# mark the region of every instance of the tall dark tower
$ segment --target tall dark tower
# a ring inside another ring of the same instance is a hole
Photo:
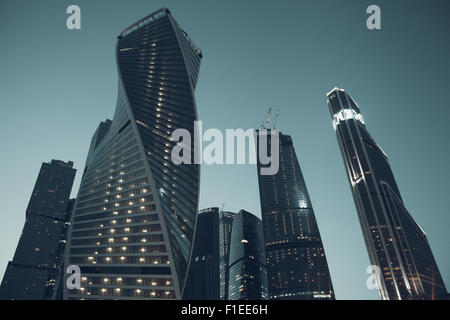
[[[312,206],[292,141],[290,136],[279,133],[279,171],[273,175],[262,175],[260,170],[263,166],[258,159],[258,176],[262,217],[264,232],[270,299],[334,299],[334,293],[327,262],[321,238]],[[267,134],[268,150],[271,150],[271,129],[256,131],[258,155],[260,151],[259,141],[262,134]]]
[[[184,299],[205,300],[223,300],[227,298],[227,288],[228,284],[227,277],[227,268],[229,255],[231,231],[233,220],[235,213],[223,211],[220,211],[218,207],[204,209],[199,211],[195,238],[188,280],[184,296]]]
[[[65,299],[181,299],[189,263],[198,206],[200,167],[196,164],[174,164],[171,159],[171,151],[177,142],[171,140],[171,133],[178,128],[185,129],[194,137],[194,125],[197,115],[194,93],[202,55],[201,51],[175,21],[168,9],[163,8],[127,27],[118,37],[116,55],[119,81],[117,103],[113,120],[102,122],[93,136],[72,218],[66,264],[81,266],[81,289],[64,290]]]
[[[342,89],[335,88],[327,94],[329,107],[335,128],[339,146],[343,157],[365,242],[371,264],[380,270],[378,281],[379,293],[382,299],[434,299],[446,295],[446,289],[424,232],[414,220],[405,207],[386,155],[368,132],[359,108],[346,91]]]
[[[61,261],[63,256],[65,243],[66,224],[70,211],[70,205],[69,198],[76,171],[73,167],[73,162],[65,162],[53,159],[50,163],[43,163],[33,190],[26,212],[26,220],[13,260],[8,263],[0,289],[0,299],[31,300],[58,299],[57,288],[61,286],[62,265]]]
[[[235,217],[232,224],[230,250],[228,268],[228,300],[259,300],[268,299],[267,269],[261,220],[252,214],[242,209]]]

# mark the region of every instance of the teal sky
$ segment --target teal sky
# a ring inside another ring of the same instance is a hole
[[[42,162],[54,159],[73,160],[78,170],[72,196],[77,193],[91,137],[99,122],[113,115],[117,93],[117,73],[115,59],[116,36],[127,26],[163,6],[170,9],[174,17],[204,52],[196,95],[199,119],[203,121],[203,128],[258,128],[265,118],[269,106],[280,108],[279,129],[292,136],[313,204],[323,240],[337,299],[378,299],[378,294],[366,288],[368,259],[350,190],[326,102],[326,92],[337,86],[347,89],[360,107],[369,131],[388,156],[407,208],[426,233],[445,282],[450,288],[450,253],[448,249],[450,220],[450,171],[448,167],[450,160],[450,107],[449,102],[450,82],[449,1],[284,0],[166,0],[162,1],[134,0],[43,0],[39,1],[1,0],[0,5],[0,150],[0,277],[13,255],[24,223],[25,210]],[[237,211],[242,208],[260,216],[256,167],[251,165],[203,165],[201,171],[200,208],[225,205],[226,210]],[[81,7],[81,30],[69,31],[66,27],[66,7],[74,3]],[[370,31],[366,27],[366,7],[375,3],[381,7],[381,30]]]

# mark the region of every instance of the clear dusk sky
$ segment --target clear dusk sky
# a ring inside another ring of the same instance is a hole
[[[336,86],[347,89],[360,107],[369,131],[388,156],[407,208],[426,233],[444,280],[450,287],[450,195],[450,143],[450,107],[449,102],[450,82],[449,1],[295,0],[44,0],[39,1],[1,0],[0,5],[0,171],[0,277],[13,256],[25,220],[25,210],[42,162],[56,159],[73,161],[78,170],[72,193],[76,197],[91,137],[99,122],[113,116],[117,93],[117,73],[115,59],[116,36],[126,27],[161,7],[169,7],[174,17],[204,52],[196,94],[199,119],[203,121],[203,128],[258,128],[265,118],[269,106],[280,109],[279,128],[283,133],[291,135],[314,207],[324,245],[337,299],[378,299],[378,293],[366,287],[368,259],[353,201],[326,102],[326,93]],[[252,165],[202,165],[201,172],[200,208],[225,205],[226,210],[237,211],[243,208],[260,216],[256,167]],[[67,30],[66,25],[66,9],[72,3],[81,7],[81,30]],[[381,30],[368,30],[366,8],[374,3],[381,8]]]

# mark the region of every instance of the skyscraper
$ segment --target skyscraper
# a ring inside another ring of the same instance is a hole
[[[329,107],[351,188],[369,257],[370,262],[379,273],[378,281],[379,293],[382,299],[434,299],[446,294],[446,289],[424,232],[418,225],[405,207],[386,155],[378,145],[367,130],[365,123],[358,106],[345,90],[335,88],[327,94]]]
[[[231,212],[220,211],[218,207],[204,209],[199,211],[195,238],[188,280],[184,297],[185,299],[204,300],[223,300],[227,298],[227,269],[230,246],[231,229],[233,220],[235,214]]]
[[[102,123],[93,136],[73,214],[69,239],[69,251],[66,257],[66,265],[80,265],[81,275],[81,289],[65,290],[65,298],[72,299],[88,298],[93,299],[181,299],[183,291],[196,221],[199,187],[199,165],[181,164],[176,166],[171,160],[171,152],[176,143],[170,139],[173,130],[180,128],[187,129],[194,137],[194,125],[197,115],[194,93],[202,55],[201,51],[175,21],[168,9],[163,8],[147,16],[128,27],[118,36],[116,55],[119,81],[117,103],[113,120]]]
[[[219,244],[220,242],[219,251],[219,265],[220,271],[219,270],[220,280],[220,299],[225,300],[228,298],[229,280],[228,274],[229,270],[229,259],[231,248],[231,234],[234,218],[236,214],[232,212],[226,211],[219,211]]]
[[[64,264],[67,240],[68,231],[69,229],[71,216],[73,211],[73,208],[75,201],[73,198],[68,201],[67,209],[66,207],[65,224],[63,230],[61,239],[59,243],[57,255],[58,258],[55,264],[55,269],[51,279],[48,283],[48,287],[51,288],[51,300],[63,300],[63,292],[65,284],[64,277],[66,269]]]
[[[65,237],[67,217],[70,212],[69,198],[76,171],[73,167],[73,162],[65,162],[53,159],[50,163],[43,163],[34,187],[26,212],[26,220],[13,260],[8,263],[0,289],[0,299],[34,300],[54,299],[58,298],[57,289],[60,285],[61,275],[61,261],[64,250]]]
[[[259,160],[257,165],[261,208],[265,243],[270,299],[334,299],[334,294],[330,274],[321,238],[313,209],[292,141],[290,136],[279,133],[279,171],[273,175],[262,175],[260,170],[263,166]],[[272,136],[270,128],[266,130],[257,130],[257,154],[259,154],[259,140],[262,134],[267,134],[268,150],[271,150]]]
[[[235,216],[232,224],[228,272],[228,300],[257,300],[268,299],[267,269],[261,220],[252,214],[244,210],[240,210]]]

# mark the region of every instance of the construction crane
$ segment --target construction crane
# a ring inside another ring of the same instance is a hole
[[[271,116],[272,109],[273,108],[269,107],[267,116],[265,122],[264,121],[261,125],[261,129],[269,129]],[[280,111],[279,107],[276,111],[275,117],[275,121],[273,126],[272,129],[276,129],[278,125],[278,123],[279,109]]]
[[[269,127],[270,118],[271,110],[272,109],[270,106],[268,112],[267,117],[265,123],[263,122],[262,126],[261,124],[261,129],[268,129]]]
[[[278,118],[280,109],[278,108],[275,115],[275,119],[273,127],[273,129],[277,129],[278,123]]]

